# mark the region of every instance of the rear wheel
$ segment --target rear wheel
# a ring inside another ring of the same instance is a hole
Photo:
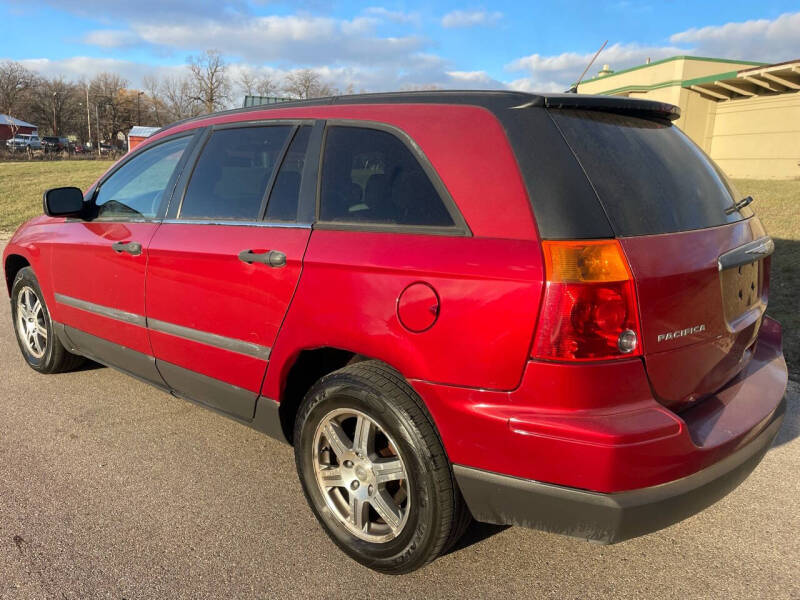
[[[385,573],[398,574],[412,571],[430,562],[458,538],[469,521],[469,513],[455,484],[449,462],[436,432],[417,395],[399,373],[378,361],[367,361],[346,367],[323,378],[309,391],[298,414],[294,434],[297,469],[307,500],[329,537],[351,557],[368,567]]]
[[[51,318],[35,275],[30,267],[25,267],[18,272],[13,282],[11,309],[15,332],[20,349],[28,364],[34,369],[42,373],[53,373],[71,370],[81,365],[85,359],[67,351],[55,334]]]

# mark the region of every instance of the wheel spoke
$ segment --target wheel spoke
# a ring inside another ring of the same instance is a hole
[[[384,489],[379,491],[372,497],[370,501],[374,509],[379,515],[393,531],[397,530],[402,520],[402,515],[400,509],[392,498],[388,491]]]
[[[380,484],[392,481],[405,479],[405,470],[402,461],[398,458],[391,458],[389,459],[374,461],[372,469],[375,474],[376,483]]]
[[[36,332],[42,337],[46,340],[47,338],[47,331],[45,327],[41,324],[37,322],[36,325]]]
[[[345,483],[340,467],[332,467],[330,468],[321,470],[319,476],[323,484],[328,488],[339,487],[343,487]]]
[[[347,435],[343,430],[339,424],[334,421],[329,421],[325,426],[324,430],[325,436],[332,451],[340,458],[348,451],[352,449],[352,443]]]
[[[32,308],[31,309],[31,316],[38,318],[39,314],[41,310],[41,303],[38,298],[36,298]]]
[[[349,497],[350,516],[349,514],[350,521],[358,530],[363,531],[368,523],[368,504],[362,500],[358,499],[355,494],[351,493]]]
[[[375,429],[371,421],[360,415],[357,418],[355,432],[354,431],[353,449],[359,454],[365,457],[369,455],[370,448],[375,445],[373,444],[375,433]]]

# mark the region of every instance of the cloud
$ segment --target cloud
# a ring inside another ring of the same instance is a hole
[[[441,25],[446,28],[464,28],[478,26],[486,26],[496,24],[504,15],[500,12],[474,11],[454,10],[444,15],[441,20]]]
[[[288,15],[211,20],[146,23],[133,23],[129,32],[115,32],[104,30],[92,33],[84,40],[106,48],[123,43],[130,44],[137,40],[165,51],[181,50],[191,52],[206,48],[215,48],[225,55],[257,63],[277,62],[284,64],[309,65],[333,65],[353,63],[374,64],[403,64],[409,56],[422,50],[429,43],[419,36],[381,37],[375,31],[376,21],[374,17],[356,17],[350,20],[304,15]]]
[[[594,56],[594,52],[584,53],[576,53],[572,52],[549,56],[534,54],[514,60],[505,67],[509,72],[527,72],[527,76],[512,81],[509,87],[522,91],[541,91],[548,92],[565,90],[578,78]],[[602,64],[609,64],[615,71],[645,63],[647,58],[655,60],[686,53],[684,49],[674,46],[646,46],[638,44],[617,44],[605,48],[585,77],[590,77],[600,69]]]
[[[366,15],[383,21],[387,21],[398,24],[410,24],[418,26],[422,23],[420,13],[414,12],[393,11],[383,7],[372,6],[374,7],[368,7],[362,12]]]
[[[777,62],[800,58],[800,12],[784,14],[773,20],[761,19],[736,23],[732,22],[723,25],[689,29],[670,36],[671,43],[691,46],[691,53],[724,58],[758,60],[769,62]]]
[[[108,49],[115,48],[122,48],[134,46],[141,43],[141,39],[135,33],[125,30],[118,30],[107,29],[103,30],[97,30],[89,32],[83,39],[84,43]]]

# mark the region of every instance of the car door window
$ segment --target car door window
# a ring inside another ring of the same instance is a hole
[[[272,190],[267,207],[266,217],[267,221],[293,222],[297,220],[299,201],[301,178],[311,131],[311,126],[302,126],[297,132],[283,160]]]
[[[280,159],[292,127],[280,125],[243,128],[225,129],[214,132],[204,148],[192,174],[178,215],[179,219],[258,220],[268,185]]]
[[[396,136],[383,130],[343,126],[331,126],[326,133],[320,196],[320,217],[322,221],[361,224],[388,224],[393,225],[450,227],[455,224],[443,201],[424,169],[406,145]]]
[[[96,216],[100,218],[129,219],[154,218],[158,211],[168,184],[192,136],[184,136],[157,145],[144,151],[124,164],[102,183],[95,197]]]

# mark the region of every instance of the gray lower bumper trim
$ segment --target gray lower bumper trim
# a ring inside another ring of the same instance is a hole
[[[760,462],[777,434],[785,412],[785,397],[774,413],[771,421],[755,439],[731,455],[704,470],[681,479],[656,486],[611,494],[605,494],[522,479],[454,464],[454,473],[462,493],[475,519],[488,523],[523,526],[607,544],[615,543],[661,529],[697,513],[723,497],[740,484]]]

